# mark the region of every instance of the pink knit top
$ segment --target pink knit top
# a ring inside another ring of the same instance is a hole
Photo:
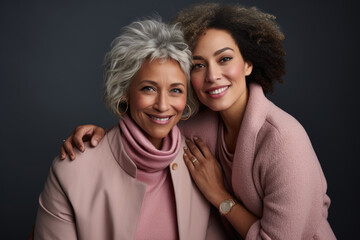
[[[171,131],[168,136],[164,138],[162,148],[158,151],[145,136],[143,132],[131,118],[127,115],[120,121],[120,125],[125,151],[137,166],[137,172],[136,179],[147,184],[146,192],[143,201],[139,220],[136,232],[135,239],[178,239],[178,235],[175,198],[170,172],[168,167],[177,155],[180,148],[181,136],[179,129],[175,126]]]
[[[232,193],[232,180],[231,178],[232,174],[232,170],[234,154],[229,152],[226,146],[224,135],[224,124],[221,120],[219,123],[218,135],[217,138],[218,136],[217,142],[218,140],[217,148],[218,158],[223,168],[225,181],[225,184],[228,190]]]

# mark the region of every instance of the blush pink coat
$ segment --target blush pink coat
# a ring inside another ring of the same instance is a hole
[[[291,116],[276,106],[264,96],[261,86],[256,84],[251,84],[249,90],[249,98],[242,124],[238,136],[233,162],[231,187],[237,199],[242,202],[244,206],[259,218],[251,227],[245,239],[323,239],[330,240],[336,238],[327,220],[330,198],[326,195],[327,185],[323,172],[308,136],[302,126]],[[217,141],[218,126],[220,118],[219,114],[209,111],[204,111],[194,118],[180,124],[180,128],[186,137],[200,136],[207,143],[211,150],[215,152]]]
[[[136,179],[136,166],[124,151],[118,125],[108,132],[104,140],[100,142],[98,147],[94,148],[87,146],[85,153],[77,155],[76,161],[55,159],[52,166],[43,191],[39,199],[39,205],[35,227],[35,239],[62,239],[71,240],[76,239],[95,240],[122,239],[120,240],[134,239],[138,220],[146,188],[145,184]],[[210,218],[210,205],[204,198],[192,181],[182,157],[184,151],[182,146],[178,155],[169,166],[175,195],[178,230],[179,239],[225,239],[216,218]]]

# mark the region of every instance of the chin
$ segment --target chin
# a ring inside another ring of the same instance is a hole
[[[166,137],[170,132],[171,130],[170,128],[170,131],[160,131],[162,130],[158,131],[154,132],[155,131],[150,132],[150,135],[148,131],[148,134],[150,136],[152,137],[150,138],[162,139]]]
[[[224,104],[210,104],[206,105],[206,106],[213,111],[218,112],[223,111],[229,108],[230,107]]]

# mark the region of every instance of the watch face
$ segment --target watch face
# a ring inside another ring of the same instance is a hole
[[[226,201],[224,202],[222,202],[220,206],[220,208],[221,212],[226,213],[229,211],[230,211],[231,205],[230,207],[230,202]]]

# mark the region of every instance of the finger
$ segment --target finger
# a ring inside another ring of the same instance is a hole
[[[210,159],[213,155],[212,153],[205,142],[202,139],[198,137],[194,137],[194,141],[195,143],[199,148],[203,155],[204,155],[205,159]]]
[[[73,149],[72,141],[70,140],[73,138],[69,137],[63,144],[63,146],[66,152],[69,156],[72,159],[70,160],[74,160],[76,157],[75,153]]]
[[[63,161],[66,157],[66,152],[63,146],[64,145],[61,145],[60,157]]]
[[[196,157],[193,157],[189,159],[191,160],[191,161],[194,166],[196,166],[201,163],[199,161]]]
[[[187,154],[187,153],[184,152],[183,157],[185,163],[191,174],[193,171],[195,171],[195,167]]]
[[[73,142],[78,149],[83,152],[84,151],[85,151],[84,143],[84,139],[86,142],[87,136],[94,134],[93,133],[93,128],[96,126],[92,125],[83,125],[79,126],[73,131],[71,135]]]
[[[184,147],[184,154],[186,154],[191,163],[195,166],[199,165],[200,164],[200,160],[193,155],[190,150],[186,147]]]
[[[186,139],[186,143],[192,154],[193,155],[198,159],[203,159],[204,157],[203,153],[200,151],[198,147],[195,143],[188,139]]]
[[[91,139],[91,144],[93,147],[97,146],[97,145],[102,139],[104,137],[105,133],[104,129],[99,127],[96,127],[94,130],[93,135]]]

